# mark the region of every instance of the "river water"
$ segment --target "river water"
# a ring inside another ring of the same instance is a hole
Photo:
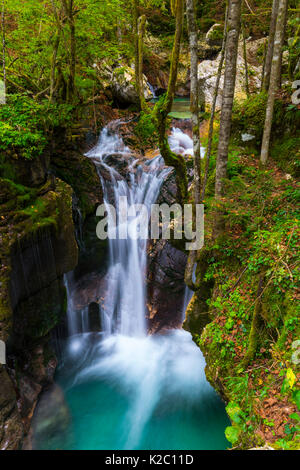
[[[87,311],[83,310],[80,317],[74,313],[72,294],[72,277],[67,275],[69,337],[64,343],[61,363],[56,376],[56,382],[63,390],[65,399],[64,410],[69,419],[47,427],[45,415],[38,411],[34,419],[34,434],[35,449],[101,449],[110,450],[125,449],[168,450],[225,449],[228,445],[224,435],[225,427],[229,424],[224,405],[205,378],[205,362],[200,350],[194,343],[190,334],[183,330],[172,330],[162,335],[147,336],[145,316],[147,295],[145,284],[147,257],[147,242],[134,236],[121,239],[109,240],[109,266],[107,271],[105,292],[99,292],[104,298],[99,320],[102,326],[102,333],[91,333]],[[103,185],[104,201],[108,209],[110,203],[118,204],[119,196],[126,197],[129,203],[150,205],[155,203],[162,184],[170,170],[165,167],[161,157],[150,160],[146,166],[136,169],[137,163],[133,159],[131,176],[125,180],[116,170],[107,164],[107,159],[111,154],[128,155],[130,151],[117,134],[104,129],[95,148],[87,154],[87,158],[92,158],[99,170],[99,177]],[[178,129],[174,129],[170,138],[170,145],[175,150],[186,154],[192,147],[191,139]],[[133,217],[124,228],[124,221],[117,221],[117,235],[129,229],[131,234],[138,230],[139,222],[138,217]],[[110,173],[110,183],[101,177],[101,167]],[[183,302],[185,306],[191,295],[187,290]]]

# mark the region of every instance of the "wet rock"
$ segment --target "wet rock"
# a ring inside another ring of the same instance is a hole
[[[78,207],[84,220],[88,216],[95,213],[96,207],[103,202],[103,197],[102,188],[96,168],[93,162],[83,154],[83,152],[71,143],[62,142],[61,146],[57,145],[51,156],[51,168],[55,175],[71,186],[76,196],[78,203]]]
[[[13,151],[6,151],[6,159],[7,165],[11,165],[13,169],[14,179],[16,183],[21,184],[28,187],[37,187],[45,183],[47,179],[48,174],[50,165],[50,155],[49,150],[45,150],[41,155],[36,155],[31,159],[27,159]]]
[[[23,436],[23,424],[17,407],[15,390],[4,366],[0,365],[0,450],[19,450]]]
[[[135,86],[135,72],[133,68],[126,66],[122,67],[118,67],[113,70],[111,77],[111,88],[113,95],[114,99],[122,106],[127,106],[138,103],[138,98]],[[146,77],[144,75],[144,96],[147,101],[153,98],[153,95],[147,83]]]
[[[56,384],[43,393],[40,398],[36,408],[32,422],[32,445],[33,449],[37,449],[44,444],[48,447],[55,446],[55,440],[56,436],[68,438],[68,431],[71,419],[69,409],[66,403],[62,389]]]
[[[3,399],[0,405],[1,425],[5,431],[6,442],[0,444],[5,448],[17,448],[22,445],[23,433],[27,432],[38,395],[44,386],[51,382],[56,365],[55,358],[47,345],[50,333],[65,312],[65,291],[62,278],[64,273],[73,269],[77,262],[77,245],[75,240],[72,216],[72,205],[71,188],[61,181],[57,180],[29,192],[30,196],[35,198],[25,211],[21,211],[18,205],[18,194],[6,186],[5,197],[1,198],[1,212],[5,217],[0,223],[0,234],[2,238],[0,249],[1,262],[0,267],[1,282],[0,305],[0,339],[7,341],[8,365],[9,379],[6,371],[2,372],[0,389]],[[19,412],[12,404],[16,401],[14,389],[17,391]],[[2,378],[7,384],[10,379],[12,384],[3,386]],[[22,416],[23,421],[21,426],[18,413]],[[12,407],[7,411],[7,401]]]
[[[150,333],[157,333],[163,329],[180,328],[183,320],[183,303],[185,287],[184,280],[184,275],[187,257],[182,251],[178,250],[167,241],[163,240],[159,240],[150,244],[148,251],[149,260],[147,281],[148,287],[148,310],[149,314],[148,324]]]
[[[89,323],[90,331],[95,332],[99,332],[102,330],[101,325],[101,314],[99,304],[95,302],[91,302],[89,305],[88,309]]]

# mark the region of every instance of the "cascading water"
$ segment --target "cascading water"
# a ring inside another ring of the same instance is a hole
[[[100,449],[221,449],[226,447],[224,429],[228,423],[223,406],[206,380],[204,372],[204,359],[199,349],[193,342],[190,334],[182,330],[171,330],[163,335],[147,336],[145,317],[146,295],[145,289],[147,240],[134,237],[123,239],[109,239],[109,267],[106,274],[105,292],[98,292],[104,299],[102,307],[102,333],[89,333],[88,310],[84,308],[78,318],[75,313],[71,275],[67,276],[69,332],[70,336],[65,349],[64,366],[58,371],[57,382],[62,386],[72,417],[72,423],[65,433],[58,432],[47,438],[36,436],[36,448]],[[128,204],[144,204],[148,209],[156,201],[162,184],[170,169],[166,168],[161,157],[157,157],[142,166],[134,158],[120,137],[106,128],[102,133],[96,146],[87,155],[96,164],[103,187],[104,199],[108,213],[110,202],[118,207],[120,197],[126,197]],[[183,153],[192,147],[191,139],[176,128],[170,137],[170,147]],[[125,179],[119,172],[108,164],[109,157],[116,154],[128,158],[130,163],[129,179]],[[137,216],[131,219],[126,227],[122,221],[118,220],[117,233],[131,229],[131,234],[138,230],[139,221]],[[110,174],[109,180],[102,178],[102,169]]]

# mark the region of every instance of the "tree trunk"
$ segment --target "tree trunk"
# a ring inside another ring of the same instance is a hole
[[[58,51],[60,42],[60,29],[57,33],[53,48],[53,51],[51,61],[50,82],[50,92],[49,101],[52,102],[54,101],[55,81],[56,64]]]
[[[260,91],[262,92],[264,88],[265,72],[266,61],[267,47],[267,42],[265,39],[264,45],[263,60],[262,67],[261,84]]]
[[[250,95],[249,86],[249,77],[248,70],[247,55],[246,38],[245,34],[245,30],[243,22],[242,23],[242,27],[243,45],[243,52],[245,71],[245,86],[247,97],[248,99]]]
[[[169,80],[167,92],[163,99],[158,102],[154,111],[158,133],[160,152],[165,161],[166,165],[174,167],[176,171],[176,179],[179,198],[181,203],[184,203],[187,196],[187,188],[188,186],[185,161],[183,155],[177,155],[170,149],[166,132],[168,114],[170,113],[174,99],[180,51],[180,46],[183,26],[184,0],[177,0],[176,2],[173,0],[171,4],[172,9],[176,16],[176,28],[173,46]]]
[[[67,102],[71,102],[74,95],[75,89],[75,83],[76,61],[76,50],[75,27],[75,23],[73,7],[73,0],[62,0],[62,2],[67,20],[70,30],[70,63],[69,78],[67,86]]]
[[[279,0],[273,0],[273,3],[270,23],[269,36],[267,53],[265,61],[265,65],[263,89],[268,92],[269,87],[271,70],[273,53],[274,46],[274,42],[276,26],[278,11],[279,4]]]
[[[194,0],[186,0],[187,22],[189,38],[190,57],[191,61],[190,72],[190,104],[193,135],[194,170],[194,204],[200,204],[201,200],[201,164],[200,129],[199,106],[199,93],[198,70],[198,38],[196,22],[195,5]],[[197,255],[197,251],[190,252],[185,272],[185,282],[190,288],[194,288],[193,281],[193,270]]]
[[[280,55],[279,63],[278,82],[277,84],[278,88],[281,88],[282,78],[282,68],[283,50],[284,42],[286,30],[287,23],[288,17],[288,2],[287,0],[286,4],[284,16],[284,21],[283,32],[281,40]]]
[[[280,56],[282,47],[284,32],[285,13],[287,5],[287,0],[280,0],[278,11],[278,19],[277,19],[275,36],[271,71],[266,114],[260,159],[262,164],[265,165],[268,159],[272,123],[274,111],[275,94],[277,90],[280,71]]]
[[[200,143],[200,130],[199,107],[199,97],[198,74],[198,36],[197,31],[195,9],[194,0],[186,0],[188,32],[189,36],[190,57],[191,61],[190,72],[190,78],[191,82],[190,89],[190,104],[193,135],[194,166],[194,200],[195,204],[200,204],[201,178],[201,166]]]
[[[132,0],[132,7],[133,29],[134,44],[135,54],[135,82],[136,92],[139,100],[140,96],[140,81],[139,76],[140,78],[139,67],[139,49],[138,28],[138,10],[139,0]],[[141,103],[139,103],[139,106],[141,106]]]
[[[213,129],[214,121],[217,99],[219,91],[219,87],[221,78],[224,61],[225,55],[225,51],[227,35],[228,17],[229,8],[227,3],[225,15],[224,31],[222,47],[220,60],[219,64],[214,92],[212,105],[210,118],[208,138],[208,142],[206,151],[205,164],[205,168],[204,179],[202,187],[201,201],[203,201],[205,197],[205,194],[208,177],[210,160],[212,147]]]
[[[144,91],[143,68],[143,44],[145,32],[146,19],[146,15],[142,15],[139,19],[138,22],[138,63],[139,61],[138,70],[138,83],[139,81],[138,87],[140,104],[141,108],[143,111],[147,111],[147,107],[146,102],[144,95]]]
[[[214,238],[224,232],[224,214],[221,206],[224,189],[224,180],[227,175],[228,149],[230,136],[231,126],[232,111],[236,78],[236,68],[241,15],[241,8],[242,0],[231,0],[230,5],[228,19],[228,31],[226,45],[226,59],[223,96],[220,123],[219,141],[216,166],[215,197],[217,207],[215,216],[214,231]]]

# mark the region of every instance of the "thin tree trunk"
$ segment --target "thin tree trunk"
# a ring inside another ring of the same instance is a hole
[[[165,161],[166,165],[174,167],[176,171],[176,179],[179,199],[182,204],[187,196],[187,188],[188,186],[185,161],[183,155],[178,155],[171,151],[166,133],[167,121],[167,117],[171,110],[174,98],[177,78],[180,49],[181,39],[183,26],[184,6],[184,0],[172,0],[171,4],[172,9],[176,16],[176,27],[172,55],[169,80],[167,92],[163,100],[158,102],[155,109],[155,115],[158,132],[160,152]]]
[[[76,61],[76,50],[75,27],[75,23],[73,7],[73,0],[62,0],[63,5],[65,13],[70,30],[70,65],[69,78],[67,88],[67,100],[68,102],[72,101],[73,96],[75,91],[75,83]]]
[[[6,45],[5,26],[5,3],[3,0],[2,7],[1,19],[2,37],[2,57],[3,73],[3,77],[4,89],[3,91],[4,95],[4,99],[5,101],[6,87]]]
[[[243,45],[243,55],[244,59],[245,75],[245,86],[247,98],[250,96],[249,85],[248,62],[247,64],[247,52],[246,43],[245,30],[244,25],[242,20],[242,27]]]
[[[140,96],[140,81],[139,76],[140,78],[139,67],[139,50],[138,29],[138,10],[139,0],[132,0],[132,7],[133,29],[134,42],[135,56],[135,80],[136,92],[139,100]],[[139,101],[139,105],[141,108],[141,104]]]
[[[143,45],[145,32],[146,18],[146,17],[147,16],[143,15],[139,18],[138,23],[138,64],[139,62],[138,69],[138,80],[139,84],[138,85],[140,105],[142,110],[146,112],[147,108],[146,101],[144,95],[144,90],[143,67]]]
[[[196,21],[195,6],[194,0],[186,0],[187,23],[189,36],[190,58],[191,62],[190,71],[190,77],[191,81],[190,90],[190,102],[193,137],[194,169],[194,204],[200,204],[201,200],[201,158],[200,135],[199,101],[198,61],[198,38]],[[190,252],[185,272],[185,282],[190,288],[194,289],[193,278],[193,268],[196,261],[197,251]]]
[[[61,35],[62,29],[61,17],[62,11],[58,12],[54,0],[51,0],[53,10],[53,14],[56,22],[57,28],[57,33],[53,48],[52,59],[51,59],[50,82],[50,86],[49,101],[53,103],[55,88],[55,84],[56,66],[58,49],[59,49]]]
[[[265,63],[265,70],[263,88],[266,91],[268,91],[269,87],[271,70],[273,53],[274,45],[274,41],[276,28],[277,16],[278,14],[279,0],[273,0],[273,3],[270,23],[269,36],[267,53]]]
[[[270,140],[274,108],[275,96],[277,89],[280,70],[280,55],[283,41],[284,31],[285,12],[288,0],[280,0],[279,5],[274,44],[273,57],[271,71],[266,114],[260,159],[262,164],[265,165],[268,159]]]
[[[54,45],[53,50],[51,61],[50,82],[50,92],[49,101],[53,103],[54,98],[55,84],[55,77],[56,67],[57,55],[59,47],[60,41],[60,29],[57,33]]]
[[[262,64],[262,68],[261,85],[260,90],[263,91],[264,84],[265,70],[266,62],[267,46],[267,42],[265,39],[264,45],[263,60]]]
[[[228,19],[228,32],[226,44],[226,60],[224,80],[224,85],[220,123],[219,141],[216,166],[215,197],[217,209],[216,210],[214,228],[214,238],[223,233],[225,224],[224,219],[224,214],[222,208],[222,199],[224,191],[224,180],[227,175],[228,149],[231,129],[232,110],[236,79],[236,68],[241,17],[241,8],[242,0],[231,0],[230,5]]]
[[[282,67],[283,53],[283,49],[285,36],[287,23],[288,17],[288,2],[287,0],[284,16],[284,22],[283,33],[281,42],[280,55],[279,65],[278,82],[277,84],[279,89],[281,87],[282,79]]]
[[[227,3],[225,17],[224,31],[222,47],[220,60],[219,64],[214,92],[212,105],[210,119],[209,127],[208,140],[205,161],[205,168],[204,179],[202,187],[201,201],[203,201],[205,197],[205,194],[208,177],[210,160],[212,148],[213,131],[214,121],[217,99],[219,91],[219,87],[221,78],[224,61],[225,55],[225,51],[227,35],[228,17],[229,8]]]
[[[199,97],[198,74],[198,38],[196,22],[195,7],[194,0],[186,0],[189,41],[191,65],[190,77],[191,81],[190,90],[190,102],[193,137],[194,165],[194,200],[195,204],[200,204],[201,180],[201,166],[200,143],[200,129],[199,106]]]

